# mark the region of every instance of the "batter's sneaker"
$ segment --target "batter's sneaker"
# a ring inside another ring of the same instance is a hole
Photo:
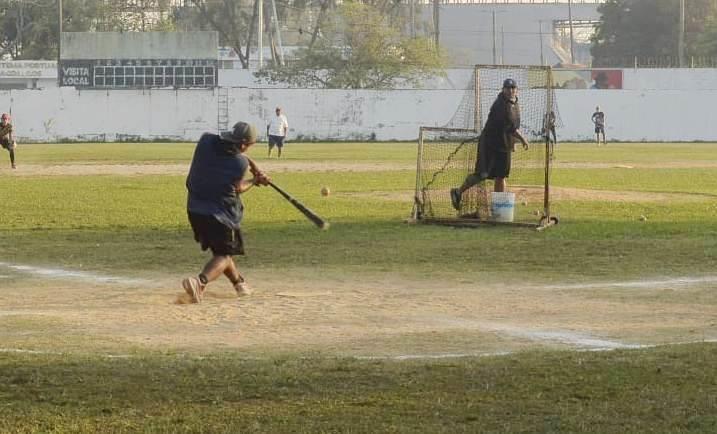
[[[202,298],[203,292],[205,288],[205,285],[202,285],[198,278],[194,277],[190,277],[182,280],[182,285],[187,294],[191,296],[194,303],[200,303]]]
[[[251,295],[253,291],[243,278],[233,286],[236,292],[238,297],[243,297]]]
[[[461,193],[459,188],[454,188],[450,190],[451,201],[452,205],[456,210],[460,210],[461,197]]]

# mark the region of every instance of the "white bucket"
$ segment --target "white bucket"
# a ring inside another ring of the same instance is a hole
[[[491,196],[491,208],[493,221],[500,222],[513,222],[514,218],[514,214],[515,194],[508,192],[493,192]]]

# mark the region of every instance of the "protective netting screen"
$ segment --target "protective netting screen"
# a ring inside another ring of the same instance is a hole
[[[492,202],[493,180],[484,180],[463,193],[459,210],[454,209],[451,202],[450,189],[459,187],[468,175],[473,174],[478,157],[478,140],[492,105],[501,91],[503,81],[509,77],[517,82],[521,118],[520,129],[530,145],[526,151],[517,141],[515,151],[511,153],[511,167],[507,182],[507,192],[514,193],[513,222],[522,223],[536,223],[549,212],[548,207],[547,185],[549,181],[550,163],[546,155],[545,130],[549,112],[553,112],[557,123],[559,119],[552,86],[551,70],[547,67],[512,66],[480,66],[475,68],[475,73],[455,114],[444,127],[421,127],[419,138],[415,216],[423,219],[470,218],[490,221],[493,209]]]

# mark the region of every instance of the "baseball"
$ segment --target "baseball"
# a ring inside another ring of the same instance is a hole
[[[647,217],[644,215],[640,215],[639,220],[642,221],[647,221]]]
[[[325,186],[321,188],[321,195],[324,196],[328,196],[330,195],[330,191],[329,187]]]

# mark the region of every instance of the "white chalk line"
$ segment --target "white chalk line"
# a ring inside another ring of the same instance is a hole
[[[510,355],[516,353],[509,351],[502,351],[498,352],[481,352],[459,353],[447,353],[425,354],[411,354],[388,356],[374,356],[370,355],[364,356],[352,356],[352,358],[359,360],[394,360],[398,361],[417,360],[426,360],[468,358],[497,357]]]
[[[643,345],[627,343],[596,337],[586,333],[582,333],[565,330],[553,330],[531,329],[507,324],[452,317],[431,317],[424,319],[424,322],[430,322],[443,326],[492,332],[540,342],[550,342],[567,345],[578,348],[600,350],[641,348]]]
[[[544,331],[538,330],[532,331],[525,330],[521,331],[512,331],[507,333],[516,337],[523,337],[528,339],[537,341],[554,342],[581,348],[600,350],[629,349],[644,348],[643,344],[629,344],[616,341],[598,338],[586,334],[563,331]]]
[[[630,289],[674,287],[717,283],[717,276],[704,276],[696,277],[684,276],[686,277],[668,278],[664,279],[602,282],[571,284],[546,285],[536,287],[540,289],[589,289],[612,288],[626,288]],[[67,279],[73,279],[104,283],[119,283],[135,285],[148,284],[147,280],[143,279],[101,275],[88,272],[55,268],[45,268],[33,266],[0,262],[0,266],[12,270],[48,278]],[[11,278],[7,275],[0,275],[0,279]]]
[[[701,277],[684,277],[661,279],[614,282],[599,282],[579,284],[551,285],[547,285],[540,288],[549,289],[589,289],[612,288],[640,289],[647,288],[679,287],[717,283],[717,276],[703,276]]]
[[[396,355],[365,355],[332,357],[336,359],[375,360],[405,361],[412,360],[425,360],[471,358],[498,357],[515,355],[525,351],[502,351],[498,352],[479,352],[457,353],[414,354]],[[683,345],[717,343],[717,339],[704,339],[692,341],[674,342],[655,344],[647,344],[622,348],[578,348],[572,350],[575,352],[592,352],[649,349]],[[49,355],[68,356],[75,355],[75,353],[54,351],[32,350],[17,348],[0,348],[0,353],[11,353],[37,355]],[[121,359],[144,358],[148,355],[112,354],[93,353],[97,356],[109,359]],[[177,353],[176,357],[193,358],[202,360],[212,358],[207,356]],[[240,357],[236,360],[255,361],[268,361],[274,359],[266,357]],[[317,357],[299,357],[309,360]]]
[[[139,285],[148,283],[145,279],[130,278],[115,276],[108,276],[88,272],[62,269],[58,268],[45,268],[27,265],[23,265],[0,262],[0,267],[26,274],[54,279],[71,279],[87,281],[98,283],[118,283],[132,285]]]
[[[586,334],[560,330],[529,330],[508,325],[479,323],[474,321],[461,319],[443,319],[438,322],[448,323],[482,329],[543,342],[554,342],[571,346],[581,351],[595,351],[650,348],[657,346],[650,344],[632,344],[599,338]],[[706,276],[702,277],[683,277],[670,279],[588,283],[582,284],[552,285],[541,287],[547,289],[581,289],[604,288],[649,288],[669,286],[687,286],[696,284],[717,283],[717,276]],[[146,284],[147,280],[112,276],[106,276],[88,272],[20,265],[0,262],[0,266],[27,274],[60,279],[74,279],[105,283]],[[443,359],[473,357],[500,356],[514,353],[504,351],[491,353],[476,353],[407,354],[394,356],[356,356],[357,359],[383,359],[402,360],[425,359]],[[0,348],[0,352],[24,352],[42,354],[64,354],[57,353],[17,349],[4,349]],[[717,340],[699,340],[701,341],[680,342],[660,345],[676,345],[703,342],[717,342]],[[5,315],[21,315],[29,313],[0,312]],[[122,355],[103,355],[107,357],[133,357]],[[0,278],[8,278],[8,275],[0,275]]]

